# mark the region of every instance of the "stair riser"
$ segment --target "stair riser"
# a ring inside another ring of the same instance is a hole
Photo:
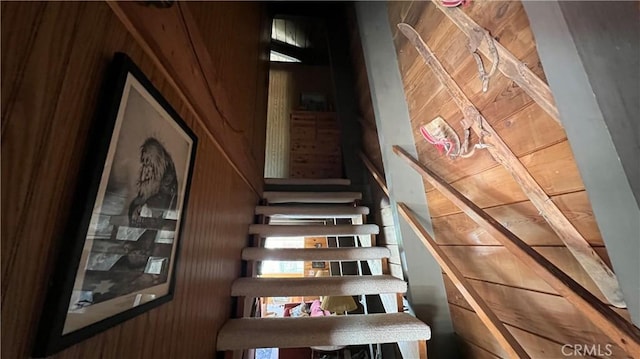
[[[257,206],[254,214],[268,216],[274,218],[354,218],[369,214],[369,209],[366,207],[355,207],[343,205],[334,206],[320,205],[310,206],[312,205],[302,206],[275,205],[277,206]]]
[[[326,226],[278,225],[270,225],[254,224],[249,227],[249,234],[257,234],[263,237],[291,237],[334,236],[343,236],[364,235],[379,234],[379,227],[376,225],[344,225]]]
[[[267,260],[294,261],[344,261],[367,260],[377,260],[390,257],[390,251],[384,247],[370,247],[366,248],[330,248],[296,249],[278,249],[252,248],[244,248],[241,259],[258,261]]]
[[[383,276],[313,277],[291,278],[240,278],[233,283],[231,290],[232,296],[269,297],[292,296],[335,296],[370,294],[371,295],[385,293],[405,293],[407,288],[406,282],[389,276]]]
[[[285,203],[351,203],[362,198],[361,193],[355,192],[277,192],[265,191],[263,194],[263,199],[267,200],[270,204]]]

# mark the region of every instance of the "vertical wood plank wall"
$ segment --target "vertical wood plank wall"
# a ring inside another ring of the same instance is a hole
[[[289,177],[289,162],[290,142],[289,119],[293,100],[288,95],[290,91],[290,83],[293,82],[293,74],[288,71],[271,68],[269,79],[269,92],[267,120],[267,135],[265,153],[265,163],[264,178],[285,178]]]
[[[230,284],[240,273],[240,251],[247,241],[247,225],[253,221],[253,210],[259,196],[242,179],[214,144],[207,130],[196,121],[194,115],[105,2],[2,2],[2,291],[2,358],[27,358],[30,354],[44,300],[46,283],[55,263],[56,250],[61,240],[61,231],[69,219],[68,214],[100,88],[106,68],[115,51],[128,53],[198,136],[199,143],[177,270],[174,300],[95,336],[56,355],[60,358],[137,358],[141,357],[176,358],[210,358],[214,356],[217,330],[231,314]],[[234,109],[232,126],[242,131],[253,155],[261,165],[264,148],[267,85],[269,25],[264,7],[256,3],[189,3],[223,83]]]
[[[327,105],[329,109],[335,108],[335,97],[331,77],[330,67],[326,66],[305,65],[298,63],[286,63],[272,62],[270,66],[267,135],[266,146],[265,177],[284,178],[293,177],[290,171],[290,154],[291,136],[290,125],[292,112],[299,109],[302,92],[325,94],[327,101]]]
[[[415,49],[397,29],[396,24],[403,21],[415,27],[449,73],[553,200],[606,262],[608,257],[564,131],[527,95],[513,82],[498,72],[490,81],[488,92],[482,93],[475,62],[467,48],[468,41],[464,34],[429,1],[390,1],[388,12],[420,160],[504,225],[601,299],[602,294],[540,215],[514,180],[485,150],[470,158],[452,160],[443,156],[420,136],[419,127],[440,115],[462,136],[462,114]],[[571,305],[437,191],[425,183],[426,193],[437,241],[532,357],[564,357],[561,351],[564,344],[600,344],[605,352],[608,338],[581,316]],[[463,10],[541,78],[545,80],[527,17],[519,1],[474,1]],[[454,326],[471,357],[506,357],[503,351],[449,280],[444,276]],[[624,351],[612,344],[611,349],[615,357],[625,357]],[[621,314],[628,318],[627,310],[620,310]],[[484,64],[490,64],[489,59],[483,58]]]

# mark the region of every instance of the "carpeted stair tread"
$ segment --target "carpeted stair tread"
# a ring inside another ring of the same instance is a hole
[[[232,283],[231,296],[266,297],[307,296],[338,296],[389,293],[405,293],[408,285],[404,281],[388,275],[362,276],[347,276],[307,277],[279,278],[238,278]]]
[[[378,314],[316,317],[256,318],[250,318],[232,319],[226,322],[218,333],[217,342],[217,351],[272,347],[286,348],[320,346],[357,345],[376,343],[392,343],[402,341],[429,340],[431,336],[430,327],[416,318],[406,313],[394,313],[392,314]]]

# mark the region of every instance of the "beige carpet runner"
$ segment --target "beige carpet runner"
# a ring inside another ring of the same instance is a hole
[[[276,347],[281,348],[325,346],[356,345],[374,343],[392,343],[400,341],[429,340],[431,335],[430,327],[421,321],[406,313],[395,313],[391,314],[378,314],[316,317],[256,318],[230,319],[219,332],[217,346],[219,350],[235,350],[249,348]]]

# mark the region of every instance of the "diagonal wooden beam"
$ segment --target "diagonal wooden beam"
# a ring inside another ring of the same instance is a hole
[[[562,126],[552,93],[548,85],[508,50],[497,41],[494,41],[495,49],[499,59],[497,69],[512,80],[521,88],[546,112],[559,124]],[[447,8],[442,5],[440,0],[432,0],[432,3],[440,10],[470,39],[479,35],[481,36],[485,30],[475,22],[460,8]],[[478,50],[489,59],[492,59],[488,44],[484,40],[478,45]]]
[[[496,161],[503,165],[521,187],[523,191],[585,270],[612,305],[622,308],[626,307],[618,281],[615,275],[539,185],[521,162],[462,91],[458,85],[445,70],[419,35],[412,27],[406,24],[398,24],[399,29],[415,47],[441,83],[445,87],[476,134],[480,137],[484,136],[484,141],[489,145],[488,150]]]
[[[449,184],[398,146],[394,146],[392,151],[402,158],[448,199],[457,206],[483,229],[497,240],[507,249],[578,309],[584,316],[590,320],[606,335],[629,354],[633,356],[640,352],[640,330],[617,313],[544,257],[511,232]]]
[[[451,260],[431,237],[420,223],[414,213],[403,203],[398,203],[398,211],[408,223],[456,287],[474,310],[478,316],[498,342],[506,352],[510,358],[531,358],[482,298],[475,290]]]
[[[364,152],[360,151],[359,155],[363,162],[365,166],[369,171],[371,175],[385,194],[389,197],[389,191],[384,177],[377,169],[371,161]]]

